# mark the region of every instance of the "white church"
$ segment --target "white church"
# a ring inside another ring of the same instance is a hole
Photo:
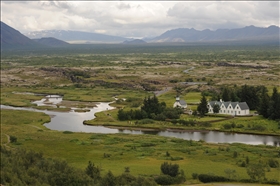
[[[219,101],[212,101],[208,102],[208,106],[207,104],[208,109],[208,113],[214,113],[213,111],[214,105],[219,105],[220,111],[219,109],[219,114],[223,114],[232,115],[241,116],[248,115],[250,114],[250,110],[246,102],[225,102],[221,100]]]
[[[193,111],[189,108],[187,108],[187,104],[185,100],[180,99],[179,95],[178,97],[177,95],[176,100],[173,105],[174,108],[177,107],[184,109],[184,113],[191,115],[192,115]]]

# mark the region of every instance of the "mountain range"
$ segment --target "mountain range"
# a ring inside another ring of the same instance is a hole
[[[1,23],[1,49],[12,48],[35,48],[58,47],[64,47],[70,45],[69,43],[108,43],[131,44],[138,45],[136,44],[157,43],[187,43],[210,42],[233,42],[238,41],[248,43],[257,41],[258,44],[268,42],[272,42],[279,45],[279,38],[280,28],[276,26],[270,26],[266,28],[262,28],[253,26],[248,26],[243,28],[233,29],[220,29],[213,31],[208,29],[200,31],[193,28],[190,29],[186,28],[180,28],[167,31],[159,36],[148,39],[134,39],[116,36],[112,36],[103,34],[76,31],[54,30],[50,30],[31,32],[24,35],[18,31],[2,22]]]
[[[18,31],[11,27],[1,21],[1,49],[5,50],[6,49],[26,49],[43,48],[56,47],[60,47],[69,45],[69,44],[63,41],[59,40],[55,38],[47,38],[35,39],[31,39],[22,34]]]
[[[27,37],[22,34],[18,31],[11,27],[1,21],[1,47],[2,49],[11,48],[31,47],[42,47],[42,45],[33,41]]]
[[[280,28],[276,26],[270,26],[266,28],[257,27],[253,26],[246,26],[248,27],[233,29],[220,29],[213,31],[208,29],[200,31],[193,28],[190,29],[186,28],[181,28],[170,30],[165,32],[159,36],[153,38],[147,39],[141,39],[146,42],[151,43],[180,42],[186,43],[191,42],[198,42],[221,41],[227,41],[250,40],[279,40],[279,36]],[[124,43],[132,41],[132,39],[121,37],[102,34],[93,33],[76,31],[54,30],[45,30],[43,31],[39,31],[26,33],[25,35],[30,38],[53,37],[71,43]]]
[[[279,39],[280,28],[276,26],[270,26],[266,28],[257,27],[253,26],[247,26],[247,27],[235,29],[219,29],[215,31],[212,31],[208,29],[200,31],[197,30],[193,28],[190,29],[186,28],[180,28],[172,30],[170,30],[157,37],[147,40],[150,42],[188,42],[219,41],[223,41],[250,40],[262,40],[264,39],[268,40]]]
[[[38,31],[26,33],[25,36],[30,37],[28,38],[35,39],[45,37],[52,37],[61,40],[71,43],[88,43],[86,44],[95,43],[120,43],[126,40],[130,40],[127,38],[102,34],[96,33],[78,31],[60,30],[44,30],[42,31]]]

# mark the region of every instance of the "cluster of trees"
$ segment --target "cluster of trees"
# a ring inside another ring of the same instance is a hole
[[[274,120],[276,119],[280,119],[280,95],[278,92],[276,87],[274,87],[272,96],[268,96],[268,91],[266,87],[262,85],[260,86],[256,86],[244,85],[240,87],[237,87],[236,85],[232,88],[226,87],[222,87],[220,93],[213,93],[211,100],[218,100],[222,99],[224,101],[230,101],[234,102],[237,101],[242,102],[246,102],[250,109],[252,110],[256,110],[262,115],[266,118],[269,118]]]
[[[153,178],[149,177],[140,177],[142,176],[135,177],[129,174],[129,169],[125,168],[124,173],[118,176],[114,176],[110,170],[102,178],[100,172],[100,168],[95,166],[91,161],[84,171],[79,169],[74,168],[68,165],[66,161],[54,160],[55,159],[44,158],[42,153],[38,153],[33,151],[27,151],[23,149],[17,149],[9,150],[1,146],[1,177],[0,179],[1,185],[47,185],[72,186],[76,185],[83,186],[111,186],[126,185],[137,186],[148,185],[155,186],[157,185]]]
[[[240,87],[239,87],[235,85],[235,86],[231,88],[226,86],[221,88],[221,90],[217,93],[216,91],[215,95],[214,93],[211,99],[214,100],[218,100],[222,99],[224,101],[230,101],[235,102],[237,101],[242,102],[246,102],[251,110],[256,110],[258,107],[260,103],[261,97],[263,91],[267,92],[267,88],[266,87],[262,85],[260,86],[256,86],[244,85]]]
[[[266,118],[269,118],[274,120],[279,119],[280,119],[280,92],[279,94],[276,88],[274,88],[273,91],[273,93],[271,97],[268,95],[267,91],[263,91],[261,95],[260,103],[258,108],[258,112]]]
[[[118,112],[118,119],[122,121],[128,120],[132,120],[151,119],[163,121],[167,119],[179,119],[181,114],[184,112],[181,108],[167,108],[165,102],[159,102],[157,97],[154,95],[153,97],[149,97],[144,99],[143,101],[143,105],[139,111],[139,109],[126,111],[122,109],[121,108]]]

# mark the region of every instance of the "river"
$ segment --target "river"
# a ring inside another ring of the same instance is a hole
[[[81,132],[90,133],[115,133],[138,134],[143,134],[156,135],[168,137],[174,137],[183,139],[188,140],[193,140],[197,141],[202,140],[209,143],[240,143],[253,145],[257,145],[264,144],[262,145],[280,146],[280,136],[259,135],[249,134],[229,133],[225,132],[211,131],[174,131],[170,130],[162,131],[156,131],[136,130],[118,129],[110,128],[102,126],[96,126],[84,125],[83,122],[85,120],[90,120],[95,118],[94,114],[102,111],[115,109],[109,105],[111,103],[98,103],[97,107],[87,108],[90,112],[75,112],[73,109],[69,112],[60,112],[44,110],[39,110],[31,108],[20,107],[16,107],[1,105],[1,109],[26,110],[39,112],[43,112],[51,116],[51,120],[49,123],[45,123],[44,126],[52,130],[63,131]],[[35,102],[40,105],[40,101]]]

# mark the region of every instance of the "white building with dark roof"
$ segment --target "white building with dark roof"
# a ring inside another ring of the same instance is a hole
[[[246,102],[225,102],[221,100],[219,101],[212,101],[208,102],[208,106],[207,104],[208,109],[208,113],[214,113],[213,108],[214,110],[214,105],[218,105],[220,109],[218,113],[221,114],[233,115],[240,116],[248,115],[250,114],[250,110]]]
[[[180,99],[180,97],[176,97],[176,100],[174,104],[173,105],[174,109],[175,107],[179,107],[185,109],[187,108],[187,105],[186,101]]]

